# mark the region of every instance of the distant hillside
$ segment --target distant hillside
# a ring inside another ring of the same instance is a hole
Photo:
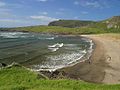
[[[91,26],[89,25],[96,23],[93,21],[88,21],[74,20],[61,20],[57,21],[54,21],[49,23],[48,26],[59,26],[72,28],[81,27]]]
[[[114,16],[108,19],[96,22],[94,21],[87,21],[73,20],[62,20],[54,21],[49,23],[48,26],[59,26],[63,27],[76,28],[95,28],[100,30],[104,30],[106,32],[120,32],[120,16]]]
[[[96,28],[104,30],[107,30],[107,32],[120,32],[120,16],[114,16],[110,18],[102,21],[100,21],[90,26],[92,28]]]
[[[107,33],[120,33],[120,16],[116,16],[112,17],[108,19],[96,22],[92,21],[88,21],[72,20],[64,20],[54,21],[48,24],[50,25],[46,26],[40,26],[42,25],[36,26],[21,27],[13,28],[0,28],[0,31],[7,31],[5,30],[10,31],[10,30],[13,31],[18,31],[33,32],[49,33],[60,34],[92,34]]]
[[[102,26],[104,28],[108,28],[108,29],[112,28],[116,28],[117,29],[118,28],[119,30],[120,26],[120,16],[114,16],[110,18],[105,20],[96,22],[94,21],[88,21],[74,20],[62,20],[54,21],[49,23],[48,26],[57,26],[68,27],[72,28],[71,27],[73,28],[78,27],[96,27],[97,24],[99,28],[100,27]]]
[[[119,29],[120,27],[120,16],[115,16],[113,17],[108,19],[102,22],[106,23],[107,27],[108,28],[112,28]]]

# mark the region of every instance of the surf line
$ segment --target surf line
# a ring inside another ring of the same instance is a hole
[[[64,44],[62,43],[58,43],[56,44],[47,46],[49,47],[47,48],[53,52],[57,51],[58,49],[64,46]]]

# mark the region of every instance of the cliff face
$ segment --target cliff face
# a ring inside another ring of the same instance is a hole
[[[49,23],[48,26],[57,26],[68,27],[73,28],[80,27],[84,27],[91,26],[89,25],[96,23],[93,21],[88,21],[74,20],[60,20],[58,21],[54,21]]]
[[[120,29],[120,16],[114,16],[110,18],[105,20],[96,22],[94,21],[88,21],[74,20],[64,20],[54,21],[49,23],[48,26],[57,26],[68,27],[72,28],[81,27],[93,27],[98,28],[109,29],[113,28],[114,29]]]
[[[113,17],[108,19],[104,21],[106,23],[107,27],[108,28],[112,28],[119,29],[120,27],[120,16],[115,16]]]

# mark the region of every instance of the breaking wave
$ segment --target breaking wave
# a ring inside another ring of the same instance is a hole
[[[0,36],[4,38],[24,38],[28,37],[28,35],[26,35],[30,33],[17,32],[0,32]]]
[[[76,64],[76,63],[80,62],[84,59],[89,59],[92,53],[94,44],[92,40],[86,38],[78,37],[71,37],[56,35],[47,34],[33,33],[15,32],[0,32],[0,40],[1,38],[0,44],[0,48],[2,49],[0,53],[0,58],[3,58],[3,60],[10,60],[21,62],[22,59],[24,64],[26,64],[26,67],[29,63],[29,67],[34,70],[36,71],[45,70],[53,71],[57,69],[72,65]],[[9,58],[6,58],[6,56],[9,56]],[[15,54],[17,53],[18,55]],[[11,61],[7,61],[9,62]],[[14,39],[15,38],[17,39]],[[21,39],[22,38],[24,39]]]

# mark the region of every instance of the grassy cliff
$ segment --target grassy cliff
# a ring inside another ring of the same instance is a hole
[[[59,26],[72,28],[81,27],[91,26],[89,25],[93,24],[97,22],[92,21],[88,21],[74,20],[60,20],[58,21],[54,21],[49,23],[48,26]]]
[[[5,30],[20,31],[38,32],[45,33],[50,33],[65,34],[94,34],[109,33],[120,33],[120,16],[115,16],[113,17],[102,21],[96,22],[91,21],[87,21],[71,20],[64,20],[54,21],[48,24],[50,25],[46,26],[31,26],[25,27],[9,28],[0,28],[0,30],[5,31]]]
[[[84,28],[86,27],[78,28],[71,28],[56,26],[29,26],[31,27],[26,27],[12,28],[8,30],[22,31],[30,31],[34,32],[49,33],[64,34],[95,34],[100,33],[104,33],[107,31],[105,31],[101,29],[102,30],[95,28]]]
[[[13,66],[11,67],[0,69],[0,90],[120,90],[120,85],[110,85],[98,84],[94,84],[81,81],[72,80],[62,79],[50,80],[39,74],[35,72],[30,71],[23,67],[19,66]]]

